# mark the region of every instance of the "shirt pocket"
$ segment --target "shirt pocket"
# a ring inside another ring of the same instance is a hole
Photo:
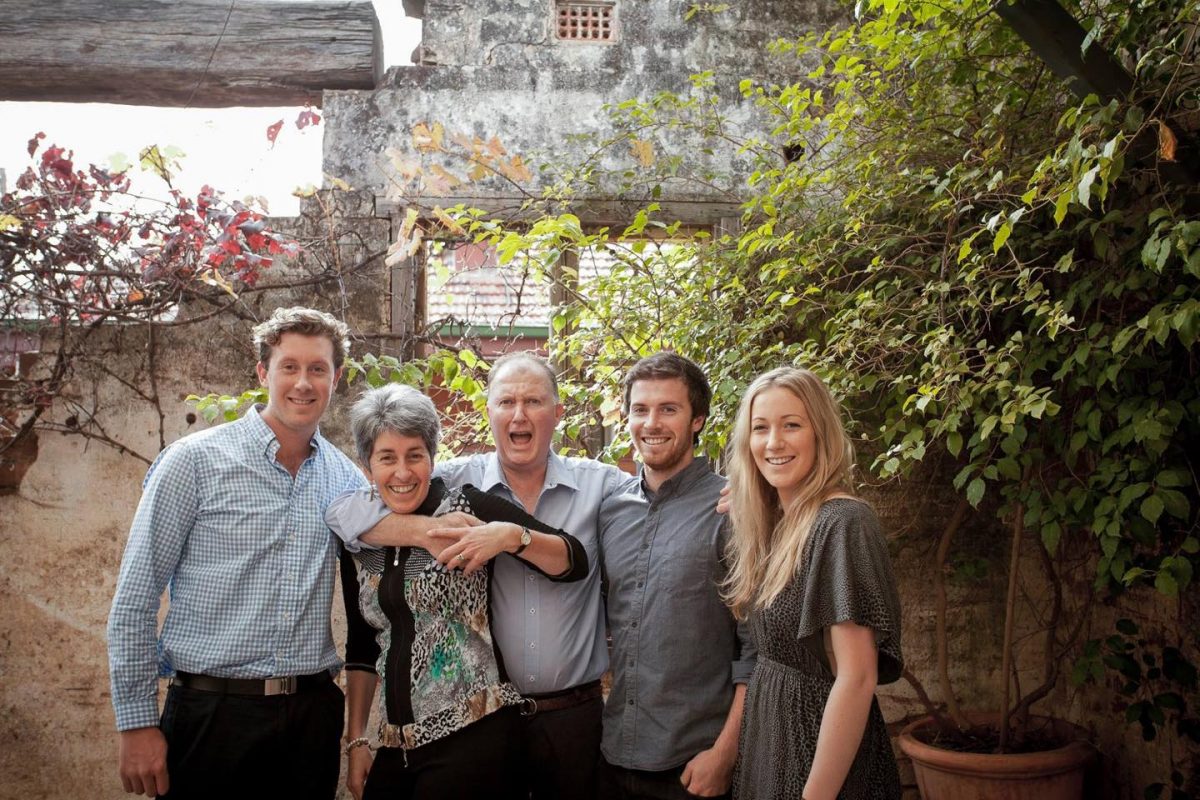
[[[667,574],[669,578],[671,592],[678,597],[703,597],[717,591],[713,566],[713,558],[710,548],[695,542],[689,542],[681,546],[667,548]]]

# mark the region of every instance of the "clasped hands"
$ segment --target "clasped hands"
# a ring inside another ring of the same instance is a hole
[[[428,542],[424,545],[426,550],[448,569],[461,569],[463,573],[469,575],[484,567],[488,562],[500,553],[514,551],[520,544],[521,526],[507,522],[484,522],[465,512],[454,512],[438,518],[439,526],[429,530],[426,535]]]

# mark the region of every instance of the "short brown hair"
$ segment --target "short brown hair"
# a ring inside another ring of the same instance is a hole
[[[711,398],[711,388],[701,368],[691,360],[670,351],[662,351],[643,358],[630,367],[623,380],[623,412],[629,414],[631,392],[634,384],[640,380],[665,380],[675,378],[682,380],[687,389],[692,418],[701,417],[707,418],[710,410]],[[698,430],[693,437],[693,444],[699,444],[700,433]]]
[[[347,325],[330,314],[315,309],[298,307],[277,308],[268,319],[253,328],[253,343],[257,351],[259,363],[268,366],[272,351],[285,333],[296,333],[307,336],[321,336],[329,339],[333,345],[334,369],[341,367],[349,350],[349,329]]]

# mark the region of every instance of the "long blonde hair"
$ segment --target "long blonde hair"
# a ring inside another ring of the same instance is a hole
[[[805,369],[781,367],[759,376],[751,384],[740,402],[731,438],[729,466],[732,508],[731,517],[733,530],[728,549],[731,568],[723,587],[725,599],[739,619],[745,618],[753,608],[768,607],[796,574],[806,540],[821,504],[833,494],[849,492],[854,450],[842,423],[842,409],[820,377]],[[752,405],[757,396],[771,387],[785,388],[802,401],[813,429],[816,450],[812,469],[794,501],[783,509],[777,492],[760,474],[750,449]]]

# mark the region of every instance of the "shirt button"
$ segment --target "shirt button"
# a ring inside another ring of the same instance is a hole
[[[632,706],[634,705],[634,701],[632,698],[627,701],[628,705]]]
[[[631,623],[631,627],[636,629],[638,626],[638,622],[636,621],[634,621]]]
[[[536,613],[536,609],[534,608],[530,608],[529,613],[532,615]]]
[[[536,681],[536,679],[534,675],[529,675],[528,678],[529,682],[531,682],[531,683]]]
[[[536,642],[531,642],[530,645],[530,649],[536,649]]]
[[[636,588],[641,588],[644,586],[644,582],[640,581],[638,581],[636,585],[638,587]]]
[[[534,575],[530,575],[529,574],[528,579],[530,582],[534,582],[535,581],[535,577]]]

